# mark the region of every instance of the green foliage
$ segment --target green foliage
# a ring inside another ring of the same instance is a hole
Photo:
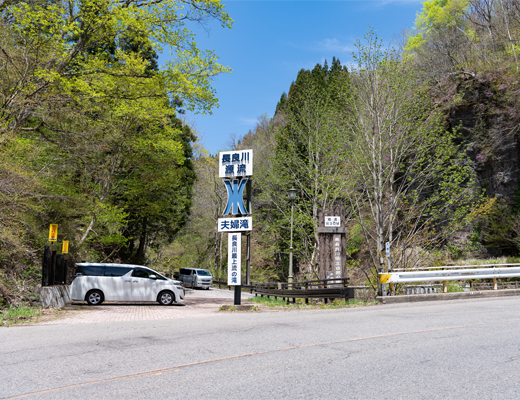
[[[211,86],[214,75],[231,70],[219,63],[215,54],[198,48],[187,24],[211,18],[220,21],[223,27],[231,27],[232,21],[218,0],[186,1],[167,0],[155,2],[100,0],[77,0],[49,2],[7,2],[0,7],[0,144],[0,224],[7,229],[0,230],[0,259],[12,278],[35,276],[25,265],[34,265],[39,259],[39,253],[46,242],[49,223],[59,223],[59,241],[66,239],[71,242],[71,257],[80,259],[144,262],[150,249],[157,251],[161,244],[170,241],[187,221],[192,202],[192,191],[195,175],[192,163],[192,146],[197,137],[176,116],[185,109],[208,114],[219,103]],[[157,62],[158,54],[166,48],[171,52],[171,59],[160,69]]]
[[[363,229],[360,224],[356,224],[351,228],[349,229],[348,236],[346,243],[346,256],[351,257],[360,250],[361,245],[364,243],[365,239],[363,235]]]
[[[466,248],[467,247],[462,244],[447,243],[446,248],[450,255],[453,260],[457,260],[461,259],[467,255]]]
[[[512,216],[510,207],[505,203],[496,201],[493,206],[489,215],[484,218],[482,222],[483,228],[483,242],[486,247],[490,247],[499,248],[505,250],[510,250],[512,246],[509,239],[511,235],[512,225]]]
[[[41,273],[42,269],[41,265],[29,265],[23,270],[22,275],[22,279],[27,280],[31,278],[41,279],[42,277]]]
[[[294,205],[294,248],[301,275],[312,277],[316,274],[316,256],[319,251],[317,237],[318,210],[323,210],[338,203],[347,182],[342,177],[347,138],[342,128],[349,96],[350,77],[345,67],[341,66],[340,61],[334,58],[330,67],[326,62],[323,66],[318,64],[312,71],[300,70],[287,95],[283,95],[277,107],[274,121],[280,121],[274,132],[274,156],[268,173],[259,180],[266,203],[269,198],[272,209],[268,211],[273,219],[264,219],[274,229],[280,230],[280,224],[284,228],[279,235],[279,246],[283,264],[287,266],[290,229],[291,207],[287,197],[287,190],[293,185],[298,191],[298,198]]]
[[[466,157],[457,143],[460,137],[456,130],[447,129],[442,111],[433,101],[431,92],[427,86],[419,86],[413,64],[408,60],[401,60],[394,49],[385,47],[373,30],[369,29],[364,40],[357,43],[358,53],[353,56],[358,64],[356,70],[352,72],[353,89],[352,118],[347,120],[348,133],[351,139],[348,155],[349,166],[346,170],[347,176],[358,191],[347,192],[350,202],[356,210],[370,254],[371,267],[381,272],[385,267],[383,256],[385,242],[390,242],[392,250],[391,258],[393,268],[411,268],[423,262],[425,249],[432,251],[439,247],[455,232],[474,218],[474,208],[482,202],[481,195],[474,191],[475,177]],[[366,272],[370,284],[377,282],[376,275]]]
[[[464,290],[462,286],[461,288],[461,285],[452,281],[447,281],[447,289],[448,293],[457,292],[463,292]]]
[[[37,307],[30,307],[25,305],[21,305],[17,307],[10,306],[0,312],[0,326],[8,326],[27,322],[33,318],[42,314],[41,308]]]
[[[513,203],[512,208],[512,213],[514,214],[518,214],[520,210],[520,180],[515,190]]]
[[[422,2],[423,8],[422,12],[418,14],[415,23],[414,29],[416,33],[409,37],[406,44],[406,52],[413,52],[426,44],[427,37],[436,29],[443,26],[451,26],[458,25],[463,19],[464,14],[470,5],[471,0],[431,0]],[[466,28],[468,35],[473,37],[475,32]]]
[[[351,308],[355,307],[376,305],[378,303],[372,300],[366,301],[354,299],[350,299],[347,303],[342,299],[335,299],[331,302],[325,303],[321,301],[315,302],[305,303],[304,299],[296,299],[295,303],[290,303],[278,298],[263,296],[265,297],[255,296],[247,300],[253,302],[272,308],[297,309],[317,309],[315,308],[326,309]]]

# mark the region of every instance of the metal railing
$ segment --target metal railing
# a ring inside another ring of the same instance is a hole
[[[443,291],[447,293],[447,281],[462,280],[491,279],[493,283],[493,291],[498,289],[497,279],[504,278],[513,278],[520,277],[520,264],[516,263],[512,264],[492,264],[474,265],[452,266],[447,266],[420,268],[412,270],[394,269],[386,273],[379,273],[379,280],[381,284],[389,283],[392,291],[394,284],[425,282],[443,282]]]
[[[334,278],[329,279],[287,282],[257,282],[250,285],[242,285],[242,289],[248,290],[256,296],[280,298],[286,301],[292,301],[294,303],[296,298],[303,298],[307,304],[308,300],[314,298],[324,298],[326,303],[328,299],[341,298],[346,300],[353,299],[355,295],[354,288],[348,287],[348,282],[350,278]],[[219,279],[213,281],[213,284],[219,286],[228,286],[226,282]]]

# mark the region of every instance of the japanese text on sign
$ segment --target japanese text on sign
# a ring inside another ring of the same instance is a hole
[[[252,231],[252,217],[244,217],[242,218],[218,218],[218,232],[223,232],[244,231]]]
[[[233,286],[241,285],[241,233],[230,233],[228,236],[228,285]]]
[[[341,216],[325,216],[325,227],[340,227]]]
[[[58,231],[58,224],[50,224],[49,235],[49,241],[57,241]]]
[[[68,254],[69,242],[70,241],[63,241],[62,246],[62,254]]]
[[[220,152],[219,159],[219,177],[226,178],[252,176],[253,158],[253,150],[241,150],[243,151]]]

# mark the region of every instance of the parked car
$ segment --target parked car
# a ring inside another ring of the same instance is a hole
[[[77,263],[76,275],[71,285],[71,299],[75,301],[86,301],[90,305],[98,305],[105,301],[156,301],[163,305],[169,305],[184,298],[185,292],[181,282],[169,279],[154,270],[138,265],[106,263]]]
[[[212,285],[212,278],[211,272],[205,269],[189,268],[180,268],[178,275],[178,280],[182,282],[185,286],[189,286],[193,288],[202,288],[209,289]]]

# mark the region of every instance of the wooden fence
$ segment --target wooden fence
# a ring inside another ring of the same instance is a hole
[[[248,290],[258,296],[262,296],[280,298],[286,301],[294,303],[296,298],[301,298],[305,299],[305,303],[308,303],[309,299],[318,298],[322,299],[326,302],[330,299],[340,298],[345,300],[354,299],[356,288],[347,286],[349,278],[337,278],[331,279],[314,280],[297,282],[279,282],[253,283],[250,285],[242,285],[242,289]],[[226,281],[218,279],[213,281],[213,284],[219,287],[224,286],[228,286]]]

